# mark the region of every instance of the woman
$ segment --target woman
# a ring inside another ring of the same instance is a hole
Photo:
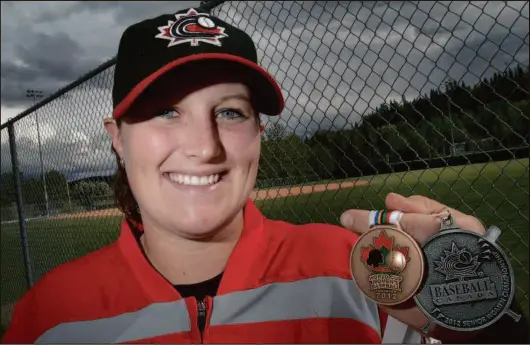
[[[141,343],[380,343],[390,332],[384,332],[389,314],[395,325],[409,325],[418,330],[428,319],[414,306],[398,309],[382,308],[365,298],[352,282],[349,269],[349,255],[358,235],[339,227],[321,224],[296,225],[266,219],[249,199],[256,180],[260,150],[260,113],[277,116],[285,105],[280,89],[270,75],[258,66],[255,48],[250,36],[215,17],[190,9],[137,23],[124,31],[118,51],[113,92],[113,119],[105,123],[118,163],[116,197],[124,216],[118,241],[80,259],[62,265],[42,278],[20,301],[3,341],[9,343],[110,343],[114,342]],[[439,230],[440,220],[430,214],[447,208],[432,200],[420,197],[406,198],[393,194],[387,197],[387,207],[403,211],[402,226],[420,241]],[[360,233],[368,230],[367,210],[349,210],[342,215],[343,226]],[[475,218],[451,210],[460,225],[484,233],[484,228]],[[434,328],[432,336],[460,341],[463,337]],[[419,332],[409,332],[398,341],[420,341]]]

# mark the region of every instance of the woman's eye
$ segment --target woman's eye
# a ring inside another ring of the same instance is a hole
[[[167,110],[163,110],[157,113],[157,116],[170,119],[171,118],[173,118],[179,115],[178,111],[177,111],[174,109],[165,109]]]
[[[244,117],[241,113],[240,111],[233,109],[226,109],[219,111],[217,114],[218,116],[229,119],[235,119],[239,118]]]

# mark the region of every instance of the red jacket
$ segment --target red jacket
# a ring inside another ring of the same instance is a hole
[[[357,289],[351,278],[349,270],[349,256],[357,235],[337,226],[318,224],[297,225],[266,219],[250,200],[245,207],[245,221],[243,233],[227,264],[217,295],[206,300],[207,322],[202,336],[197,325],[198,305],[194,298],[183,299],[172,285],[154,270],[145,258],[126,222],[122,222],[120,237],[116,242],[88,255],[62,265],[41,278],[30,291],[26,293],[15,308],[11,324],[2,341],[6,343],[203,343],[380,343],[383,316],[379,313],[376,304],[366,299]]]

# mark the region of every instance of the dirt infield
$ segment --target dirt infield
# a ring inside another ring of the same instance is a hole
[[[323,192],[325,191],[343,189],[358,186],[366,185],[369,183],[366,181],[349,181],[346,182],[323,184],[301,186],[286,188],[273,189],[254,191],[252,192],[251,197],[254,200],[260,200],[273,199],[279,197],[295,196],[302,194],[308,194],[316,192]]]
[[[251,200],[263,200],[293,196],[304,194],[349,188],[356,186],[363,186],[368,184],[368,181],[346,181],[346,182],[323,184],[310,185],[272,189],[253,191],[251,195]],[[60,215],[52,218],[55,219],[78,218],[89,217],[118,216],[122,213],[117,209],[104,209],[106,210],[101,210],[78,213],[72,214]]]

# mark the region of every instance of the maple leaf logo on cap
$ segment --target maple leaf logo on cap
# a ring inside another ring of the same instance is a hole
[[[187,12],[175,14],[175,21],[169,20],[167,25],[158,27],[159,33],[154,38],[166,39],[170,41],[167,47],[171,47],[179,44],[188,43],[192,46],[198,46],[200,42],[211,44],[217,46],[222,46],[220,39],[228,36],[225,32],[225,27],[217,26],[208,13],[201,13],[191,7]]]

